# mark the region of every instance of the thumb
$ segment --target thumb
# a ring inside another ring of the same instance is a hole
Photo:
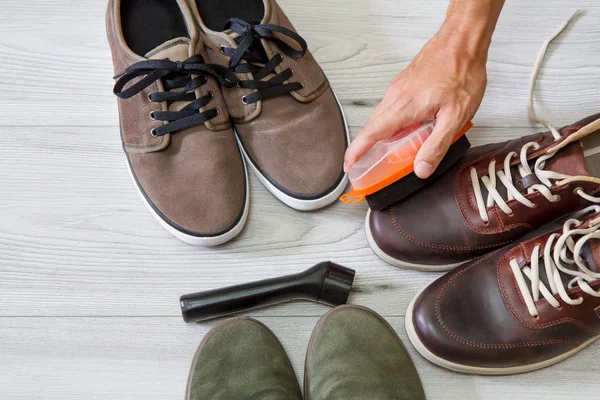
[[[344,171],[348,172],[354,163],[376,143],[377,141],[391,137],[401,129],[415,122],[414,113],[409,109],[396,110],[392,104],[390,107],[384,99],[375,110],[365,125],[361,130],[353,142],[349,146],[346,152],[344,162]]]
[[[453,139],[460,130],[463,124],[461,119],[456,118],[456,114],[441,110],[437,115],[435,127],[429,138],[424,142],[415,159],[415,164],[414,171],[417,176],[422,179],[429,178],[437,168],[447,152],[452,143]]]

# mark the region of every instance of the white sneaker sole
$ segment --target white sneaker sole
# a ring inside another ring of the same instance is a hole
[[[542,362],[515,367],[495,368],[470,366],[456,363],[446,360],[434,354],[426,348],[419,338],[414,327],[413,318],[414,304],[422,292],[420,292],[412,300],[406,312],[405,321],[406,330],[410,341],[415,349],[425,358],[429,361],[439,366],[456,372],[468,374],[487,375],[508,375],[525,373],[545,368],[558,363],[572,356],[582,350],[587,346],[597,340],[600,336],[593,337],[578,347],[564,354]]]
[[[301,211],[308,211],[320,209],[336,201],[343,193],[348,183],[348,175],[345,173],[340,183],[330,192],[324,196],[316,199],[305,200],[296,198],[285,193],[278,188],[266,178],[254,164],[242,145],[236,130],[236,136],[238,139],[238,143],[246,161],[246,164],[250,166],[254,173],[265,187],[279,200],[291,208]],[[345,115],[338,99],[334,92],[335,98],[341,113],[346,133],[346,139],[349,146],[350,143],[350,134]]]
[[[232,227],[229,231],[217,236],[198,236],[190,235],[174,227],[157,213],[144,195],[135,178],[129,162],[126,160],[128,169],[134,185],[147,208],[155,219],[162,225],[164,229],[177,238],[188,244],[196,246],[211,247],[217,246],[225,243],[236,237],[243,229],[247,220],[249,209],[250,197],[248,175],[247,168],[244,164],[244,171],[246,178],[246,196],[244,208],[242,216],[236,225]]]
[[[369,209],[366,216],[365,223],[365,232],[368,243],[375,254],[381,259],[387,263],[400,268],[421,271],[438,272],[449,271],[467,262],[469,260],[451,264],[439,265],[432,265],[411,263],[391,257],[381,250],[374,239],[371,231],[369,221],[371,210]]]

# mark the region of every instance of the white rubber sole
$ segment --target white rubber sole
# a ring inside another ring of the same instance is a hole
[[[243,229],[247,220],[249,209],[250,197],[248,176],[247,167],[244,167],[246,178],[246,199],[244,209],[242,216],[236,225],[228,231],[218,236],[198,236],[190,235],[175,228],[162,218],[153,208],[144,195],[135,178],[129,162],[127,162],[127,167],[135,187],[147,208],[155,219],[162,225],[164,229],[177,238],[188,244],[196,246],[211,247],[217,246],[225,243],[236,237]]]
[[[377,256],[384,261],[389,264],[400,268],[427,272],[442,272],[451,270],[463,264],[469,260],[456,263],[443,265],[432,265],[411,263],[391,257],[381,250],[374,239],[370,228],[369,221],[371,210],[369,209],[366,216],[365,223],[365,234],[370,247]]]
[[[407,334],[412,345],[424,358],[433,363],[444,368],[460,373],[482,375],[510,375],[530,372],[548,367],[558,363],[574,355],[598,339],[599,335],[587,341],[578,347],[568,352],[554,358],[541,362],[517,367],[495,368],[469,366],[452,362],[439,357],[427,349],[420,340],[415,330],[413,322],[413,316],[414,304],[422,292],[420,292],[412,300],[406,312],[405,323]]]
[[[283,192],[269,181],[259,170],[254,164],[242,145],[236,130],[234,130],[238,139],[238,144],[244,156],[247,165],[249,165],[254,173],[265,187],[279,200],[291,208],[301,211],[310,211],[322,208],[336,201],[343,193],[348,184],[348,175],[344,173],[344,176],[340,183],[330,192],[321,198],[306,200],[295,198]],[[348,146],[351,142],[349,130],[344,112],[337,96],[333,93],[341,113],[346,133],[346,137]]]

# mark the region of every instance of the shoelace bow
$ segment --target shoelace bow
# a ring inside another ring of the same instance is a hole
[[[555,184],[550,180],[556,181],[573,177],[552,171],[544,170],[545,162],[557,153],[540,155],[535,161],[533,171],[531,170],[527,154],[531,149],[539,151],[540,145],[535,142],[529,142],[522,147],[519,154],[512,152],[507,155],[504,160],[504,170],[496,170],[496,159],[490,162],[487,176],[478,177],[475,167],[471,168],[470,175],[478,210],[481,218],[486,224],[489,220],[487,209],[496,204],[506,215],[512,215],[513,211],[507,203],[507,201],[515,200],[530,208],[536,208],[535,204],[523,195],[515,185],[511,170],[511,163],[514,156],[520,156],[520,164],[518,170],[521,177],[519,182],[524,186],[523,190],[528,194],[538,192],[550,202],[556,202],[560,201],[560,196],[552,194],[549,188]],[[549,122],[538,117],[534,111],[533,94],[536,81],[549,45],[565,28],[568,24],[578,13],[577,10],[568,20],[564,22],[554,34],[543,44],[535,64],[530,81],[529,96],[529,117],[533,122],[537,122],[549,129],[556,142],[562,138],[561,133]],[[587,194],[580,187],[574,191],[590,203],[600,203],[600,198],[594,197]],[[507,200],[503,199],[496,186],[498,182],[496,176],[505,187],[507,192]],[[483,183],[488,193],[487,200],[484,202],[481,186],[479,180]]]
[[[295,32],[281,26],[272,24],[263,24],[253,25],[241,19],[233,18],[228,21],[226,28],[237,34],[236,42],[238,48],[221,47],[221,52],[230,58],[229,68],[236,73],[252,73],[254,80],[237,80],[237,84],[239,88],[253,89],[257,91],[242,97],[242,103],[247,104],[253,103],[301,89],[305,86],[300,82],[284,83],[293,76],[293,71],[288,68],[276,74],[276,69],[284,59],[283,54],[278,54],[269,60],[260,40],[264,38],[276,42],[282,53],[291,58],[298,59],[304,56],[307,50],[307,45],[304,39]],[[297,50],[276,36],[276,32],[291,39],[299,45],[302,50]],[[274,75],[270,79],[263,81],[263,79],[272,74]]]
[[[213,92],[196,99],[195,90],[206,84],[208,75],[216,78],[221,85],[228,87],[234,86],[237,78],[232,72],[222,66],[205,64],[202,56],[195,55],[182,62],[167,59],[157,60],[144,60],[132,65],[122,72],[114,77],[116,81],[113,91],[115,95],[122,99],[127,99],[137,94],[158,80],[162,80],[164,91],[150,94],[149,99],[153,102],[165,102],[169,105],[178,101],[190,102],[178,111],[154,111],[149,116],[154,120],[166,121],[167,123],[152,130],[151,134],[156,137],[161,136],[201,124],[217,116],[220,112],[215,109],[199,112],[201,108],[207,106],[214,97]],[[143,77],[136,82],[131,84],[126,88],[128,84],[139,77]],[[192,79],[192,75],[198,76]]]
[[[582,291],[594,297],[600,297],[600,290],[596,291],[589,284],[600,278],[600,273],[590,270],[581,256],[582,248],[590,239],[600,239],[600,226],[597,222],[584,229],[580,220],[573,218],[564,222],[562,235],[557,233],[552,234],[545,243],[543,253],[540,252],[542,244],[536,245],[532,251],[530,264],[520,267],[515,259],[510,260],[510,265],[525,303],[531,316],[538,317],[538,311],[535,303],[540,299],[540,294],[555,308],[559,308],[561,303],[555,298],[556,293],[568,305],[580,305],[583,301],[583,297],[573,298],[567,293],[577,285]],[[539,261],[542,257],[544,261],[544,266],[549,288],[540,280],[540,270]],[[578,215],[582,215],[600,212],[600,206],[591,206],[581,211]],[[573,278],[565,285],[561,277],[561,273]],[[524,275],[531,281],[531,292],[528,287]]]

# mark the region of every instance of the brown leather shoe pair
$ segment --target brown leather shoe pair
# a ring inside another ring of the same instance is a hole
[[[600,113],[563,128],[507,142],[473,148],[463,160],[445,175],[410,198],[384,211],[371,213],[367,218],[367,233],[371,245],[382,258],[395,265],[424,270],[447,270],[459,264],[464,264],[440,278],[415,297],[406,314],[406,327],[409,338],[417,350],[431,362],[458,372],[491,375],[522,373],[550,366],[576,353],[600,336],[600,207],[591,204],[600,203]],[[572,212],[568,217],[557,218]]]
[[[306,42],[298,34],[274,0],[110,0],[107,13],[107,33],[113,57],[123,145],[132,177],[149,210],[170,233],[190,244],[210,246],[226,242],[241,232],[247,218],[249,206],[249,190],[246,166],[250,166],[268,190],[288,206],[301,210],[319,209],[336,200],[346,186],[346,177],[342,169],[344,153],[348,143],[348,132],[341,108],[323,72],[307,49]]]

